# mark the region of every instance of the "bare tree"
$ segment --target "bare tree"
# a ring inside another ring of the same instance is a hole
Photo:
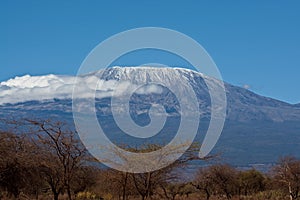
[[[7,191],[10,196],[12,196],[13,195],[16,199],[19,196],[21,188],[23,188],[25,184],[24,183],[24,179],[22,171],[23,171],[23,166],[20,165],[19,154],[22,144],[20,144],[20,138],[15,136],[15,135],[8,133],[1,133],[1,139],[0,137],[1,142],[0,151],[1,155],[0,160],[0,181],[1,187]]]
[[[207,200],[209,200],[215,189],[214,181],[209,167],[203,167],[198,170],[195,180],[192,183],[192,184],[197,190],[202,191],[205,193],[206,197]]]
[[[154,171],[143,173],[138,173],[132,174],[133,179],[136,189],[140,195],[142,200],[146,199],[152,196],[157,189],[160,188],[162,189],[167,197],[172,196],[171,198],[175,198],[177,194],[175,196],[175,188],[166,188],[170,183],[178,180],[180,175],[179,170],[183,170],[187,166],[188,162],[194,160],[199,159],[195,153],[198,146],[197,144],[194,144],[185,152],[186,153],[174,162],[164,168]],[[177,146],[173,146],[169,152],[165,152],[161,157],[161,160],[168,159],[168,156],[173,155],[179,152],[182,147],[188,144],[184,143]],[[155,151],[161,147],[158,145],[149,145],[145,147],[147,148],[142,149],[142,152],[148,152]],[[173,194],[169,194],[166,192],[171,190],[170,189],[174,189]]]
[[[102,170],[97,167],[93,166],[82,166],[77,170],[76,170],[74,178],[71,185],[72,190],[75,195],[76,195],[80,192],[87,191],[94,187],[95,186],[97,182],[97,178],[98,178],[100,173],[102,173]]]
[[[288,157],[281,158],[277,166],[275,166],[273,170],[275,174],[275,179],[281,182],[285,185],[288,190],[289,195],[291,200],[299,199],[300,195],[300,160],[298,160],[294,157],[292,157],[286,156]]]
[[[37,170],[33,156],[36,152],[34,147],[32,143],[31,144],[26,135],[19,135],[12,133],[2,132],[0,135],[0,186],[7,191],[10,196],[14,196],[14,198],[18,198],[21,192],[26,193],[32,192],[37,194],[40,188],[41,182],[36,178]]]
[[[189,161],[194,160],[199,158],[196,154],[196,148],[199,147],[195,144],[188,149],[185,154],[173,163],[159,170],[153,171],[149,170],[149,172],[141,173],[129,173],[123,172],[120,177],[123,184],[122,188],[124,189],[122,195],[125,200],[126,188],[127,180],[132,180],[136,191],[140,195],[141,199],[145,199],[149,198],[154,195],[157,189],[167,186],[171,182],[177,179],[179,174],[176,170],[180,168],[184,168]],[[131,158],[125,157],[124,158],[118,147],[110,150],[118,157],[118,160],[121,160],[129,166],[135,166],[135,164],[147,168],[149,164],[153,160],[145,159],[141,159],[135,160],[134,156]],[[169,150],[160,151],[161,154],[157,156],[159,157],[153,162],[157,163],[157,159],[163,162],[169,159],[173,156],[181,152],[184,147],[190,143],[183,143],[176,146],[172,146]],[[122,148],[128,151],[141,153],[141,154],[154,151],[161,149],[161,145],[152,144],[148,144],[138,148]],[[107,163],[114,163],[116,157],[108,158],[104,161]]]
[[[69,200],[73,199],[72,198],[72,181],[74,181],[76,173],[85,162],[89,159],[87,151],[78,138],[75,132],[67,128],[66,125],[60,122],[53,122],[49,120],[42,121],[32,120],[27,120],[28,123],[33,126],[33,131],[35,127],[36,128],[34,132],[34,140],[36,144],[40,150],[39,157],[40,161],[39,163],[40,169],[45,179],[50,186],[55,200],[57,200],[60,193],[66,190]]]
[[[106,170],[102,170],[101,174],[100,174],[98,186],[98,191],[101,191],[102,195],[109,193],[120,199],[125,200],[129,198],[129,196],[133,196],[138,195],[135,189],[132,178],[128,172],[123,172],[112,169],[108,169]]]
[[[136,189],[140,195],[142,200],[146,199],[154,194],[154,191],[160,186],[167,185],[167,180],[173,177],[168,177],[168,172],[170,172],[170,168],[166,169],[162,169],[152,172],[143,173],[137,174],[131,174],[133,178],[134,184]]]
[[[162,191],[163,189],[164,197],[167,199],[171,200],[175,200],[176,198],[176,196],[181,195],[184,193],[184,189],[186,185],[185,183],[169,183],[167,184],[161,185]]]

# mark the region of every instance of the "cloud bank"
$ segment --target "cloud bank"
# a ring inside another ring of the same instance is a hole
[[[125,95],[129,91],[134,91],[139,94],[160,93],[163,91],[161,86],[150,84],[152,85],[139,86],[127,81],[107,80],[109,81],[100,80],[97,76],[93,75],[80,77],[68,76],[61,76],[50,74],[51,75],[39,76],[34,76],[26,75],[21,77],[17,77],[0,83],[0,105],[8,103],[17,103],[35,100],[39,101],[51,99],[63,99],[72,98],[73,88],[77,80],[77,89],[80,93],[80,98],[98,98],[111,97],[112,95],[119,96]]]

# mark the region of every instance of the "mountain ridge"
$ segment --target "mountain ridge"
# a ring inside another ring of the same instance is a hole
[[[227,97],[226,122],[220,139],[213,152],[225,152],[222,156],[226,161],[234,164],[243,165],[252,163],[275,163],[279,156],[290,155],[299,156],[300,148],[300,104],[294,105],[267,97],[262,96],[243,88],[224,83]],[[110,106],[111,100],[111,90],[119,86],[125,86],[124,91],[131,88],[132,84],[152,82],[155,76],[162,76],[164,80],[174,84],[181,85],[176,82],[172,83],[172,76],[176,74],[193,87],[199,103],[199,109],[201,110],[200,121],[205,126],[200,126],[197,141],[201,140],[210,121],[210,107],[211,101],[203,75],[190,70],[174,69],[165,70],[160,68],[152,69],[153,68],[134,69],[136,74],[130,72],[130,68],[123,69],[117,68],[112,68],[102,73],[96,72],[80,76],[79,79],[85,83],[84,88],[91,89],[95,82],[100,82],[101,87],[97,87],[95,103],[96,112],[99,120],[115,141],[127,141],[121,131],[115,126]],[[0,102],[7,102],[0,105],[0,119],[18,119],[29,118],[46,119],[51,118],[66,121],[74,126],[72,111],[72,94],[70,88],[73,87],[74,77],[52,75],[50,79],[46,81],[38,78],[26,88],[17,88],[18,84],[4,84],[0,83]],[[148,87],[149,88],[133,94],[129,100],[131,117],[138,124],[146,126],[149,122],[149,109],[153,103],[163,105],[171,120],[165,131],[169,133],[176,132],[180,117],[180,106],[172,93],[165,88],[161,89]],[[46,93],[57,92],[59,99]],[[39,97],[35,100],[28,100],[25,95],[32,97]],[[14,96],[18,101],[23,98],[24,102],[14,103]],[[39,80],[43,83],[42,87],[33,87],[39,84]],[[135,79],[132,83],[128,85],[128,79]],[[118,109],[122,113],[124,108],[120,105]],[[31,78],[27,76],[24,81]],[[128,70],[124,74],[122,70]],[[171,74],[165,72],[171,70]],[[83,104],[86,99],[82,98]],[[27,84],[18,83],[23,86]],[[42,95],[44,99],[38,98]]]
[[[214,81],[214,83],[220,84],[220,81],[189,69],[179,68],[164,68],[142,67],[115,67],[79,76],[86,84],[81,87],[90,89],[100,80],[105,80],[97,89],[98,99],[105,98],[111,96],[111,92],[115,86],[123,85],[119,81],[130,81],[131,84],[146,84],[154,80],[168,81],[171,85],[174,76],[181,76],[180,78],[185,79],[181,82],[187,82],[193,86],[203,110],[207,115],[209,112],[210,96],[205,81]],[[230,120],[237,121],[262,120],[262,119],[274,121],[287,121],[300,120],[300,110],[298,104],[294,105],[281,101],[267,97],[262,96],[241,87],[231,85],[224,82],[227,98],[227,116]],[[19,107],[23,102],[36,100],[43,102],[47,101],[51,102],[54,99],[71,99],[74,84],[76,77],[49,74],[45,76],[31,76],[27,75],[6,81],[0,83],[0,105],[5,106],[13,106],[17,103]],[[178,89],[184,91],[184,87]],[[129,86],[123,90],[129,89]],[[99,77],[100,75],[104,77]]]
[[[39,83],[39,85],[34,85],[30,87],[30,85],[29,88],[33,88],[35,86],[44,87],[49,86],[49,82],[56,81],[52,79],[58,79],[58,81],[64,82],[63,78],[70,78],[72,82],[74,82],[75,76],[69,75],[63,75],[49,74],[33,76],[28,74],[26,74],[22,76],[16,76],[7,80],[0,82],[0,87],[15,87],[28,88],[28,85],[28,84],[26,84],[26,80],[27,78],[27,83],[31,81],[28,79],[34,79],[36,80],[31,80],[36,83],[35,84]],[[177,67],[171,68],[165,67],[161,67],[159,68],[147,66],[137,67],[123,67],[115,66],[107,69],[110,70],[120,70],[125,69],[142,70],[162,70],[166,69],[170,70],[180,70],[199,74],[203,77],[208,78],[210,78],[199,72],[194,71],[190,69]],[[267,97],[263,95],[260,95],[253,91],[244,88],[239,86],[233,85],[224,81],[225,85],[229,85],[233,86],[242,90],[248,91],[262,97],[264,97],[271,100],[275,100],[279,102],[291,105],[300,106],[300,103],[293,104],[282,100],[279,100],[275,98]],[[97,71],[95,72],[91,72],[87,74],[80,76],[85,76],[94,75],[100,72]],[[20,81],[19,83],[17,82]],[[21,102],[16,102],[19,103]]]

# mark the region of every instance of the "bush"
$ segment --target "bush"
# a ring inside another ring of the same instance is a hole
[[[254,200],[282,200],[289,199],[282,191],[278,190],[270,190],[266,191],[260,192],[255,195],[254,196]]]
[[[79,192],[76,197],[76,199],[80,200],[95,199],[100,199],[96,197],[98,196],[97,195],[93,193],[87,191],[85,192]]]

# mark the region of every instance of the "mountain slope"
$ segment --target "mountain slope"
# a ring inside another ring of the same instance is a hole
[[[93,91],[96,84],[96,110],[101,123],[116,142],[130,140],[118,128],[113,121],[110,104],[112,92],[118,87],[122,92],[116,96],[121,99],[123,94],[140,84],[149,84],[145,87],[137,90],[130,98],[130,112],[133,119],[138,125],[147,125],[149,121],[148,111],[153,103],[163,105],[167,112],[170,119],[161,136],[169,139],[178,127],[180,115],[180,106],[175,96],[165,87],[151,84],[155,82],[163,81],[177,86],[179,92],[184,93],[184,84],[191,85],[198,99],[201,112],[201,121],[198,135],[196,140],[201,141],[209,123],[211,102],[205,81],[210,81],[220,85],[219,81],[194,71],[178,68],[124,67],[113,67],[104,71],[91,73],[77,77],[82,83],[79,89],[83,89],[82,98],[83,106],[85,99],[91,98],[88,91]],[[294,105],[258,95],[248,90],[225,83],[227,99],[227,113],[225,126],[220,139],[214,151],[223,152],[223,156],[226,161],[241,165],[252,163],[271,163],[276,161],[279,156],[289,154],[299,156],[300,148],[300,105]],[[35,77],[26,75],[0,83],[0,118],[54,118],[58,120],[65,120],[72,124],[72,91],[76,77],[51,75]],[[118,111],[123,112],[123,106],[119,105]],[[173,82],[179,78],[180,82]]]
[[[177,68],[126,67],[124,68],[118,67],[106,69],[101,75],[97,72],[85,75],[79,77],[80,80],[86,84],[82,86],[83,93],[93,89],[98,84],[96,94],[96,98],[101,99],[111,96],[114,88],[122,86],[122,91],[130,90],[131,86],[135,84],[145,84],[153,82],[167,82],[170,84],[177,85],[178,91],[184,93],[185,86],[179,87],[186,82],[192,86],[198,98],[200,107],[204,117],[209,114],[210,98],[205,81],[214,81],[218,84],[217,80],[207,77],[200,73],[185,69]],[[43,105],[49,109],[59,109],[70,112],[70,109],[63,105],[59,105],[58,101],[53,103],[53,99],[60,100],[71,99],[74,84],[76,77],[50,75],[33,77],[26,75],[0,83],[0,105],[16,107],[16,105],[8,105],[16,103],[20,107],[22,102],[31,101],[48,101],[52,103],[47,106]],[[227,99],[227,119],[235,121],[244,121],[242,122],[257,120],[280,121],[294,121],[300,120],[300,109],[298,105],[293,105],[273,99],[258,95],[248,90],[225,83]],[[149,102],[141,97],[144,92],[144,96],[149,93],[156,98],[163,98],[171,93],[155,85],[148,91],[137,92],[138,95],[133,96],[133,102],[137,101],[138,104],[142,103],[144,104],[151,103],[151,98],[147,98]],[[179,83],[174,82],[175,77],[179,77],[184,80]],[[162,95],[157,95],[160,93],[165,93]],[[40,109],[37,103],[37,109]],[[86,97],[86,94],[81,95]]]

